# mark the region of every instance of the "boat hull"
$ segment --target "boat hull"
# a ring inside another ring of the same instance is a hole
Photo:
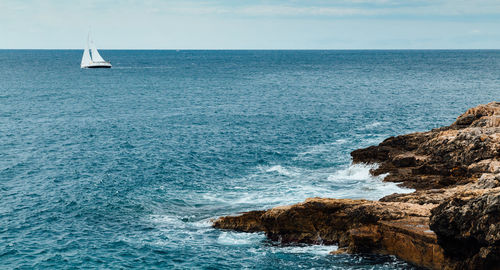
[[[89,66],[87,67],[83,67],[86,68],[111,68],[111,66]]]
[[[88,65],[82,66],[80,67],[82,68],[110,68],[113,66],[108,62],[94,62]]]

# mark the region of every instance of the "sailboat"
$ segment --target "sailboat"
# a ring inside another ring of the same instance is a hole
[[[111,68],[112,66],[109,62],[105,61],[99,53],[92,39],[91,40],[90,32],[89,32],[86,45],[83,54],[81,62],[81,68]]]

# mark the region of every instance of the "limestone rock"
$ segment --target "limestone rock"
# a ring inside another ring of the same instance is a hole
[[[433,208],[430,223],[430,228],[436,232],[440,246],[444,249],[446,255],[458,262],[458,268],[479,269],[489,269],[500,268],[500,188],[475,190],[457,194],[434,209]]]
[[[500,173],[500,102],[493,102],[470,109],[458,118],[452,125],[425,132],[420,132],[388,138],[377,146],[373,146],[363,149],[356,150],[351,153],[354,163],[379,163],[380,167],[372,172],[376,175],[390,173],[385,181],[401,182],[405,186],[420,189],[433,189],[465,184],[474,181],[484,173]]]
[[[260,229],[271,239],[283,243],[338,244],[341,252],[358,252],[388,254],[394,254],[409,261],[428,267],[436,267],[443,264],[444,257],[433,232],[429,230],[428,223],[430,211],[435,205],[430,204],[424,205],[396,202],[382,202],[362,200],[338,199],[310,198],[304,202],[289,206],[273,208],[267,211],[256,211],[244,213],[239,216],[232,216],[222,217],[213,222],[216,228],[250,232]]]
[[[459,117],[452,125],[432,130],[388,138],[377,146],[356,150],[351,153],[354,163],[376,163],[380,166],[370,172],[375,175],[388,173],[384,181],[400,182],[405,186],[415,188],[415,192],[408,194],[393,194],[376,201],[340,199],[312,198],[294,205],[276,207],[266,211],[250,211],[237,216],[222,217],[214,221],[213,227],[249,232],[263,231],[270,239],[284,243],[339,244],[339,249],[333,254],[364,252],[382,254],[392,254],[417,265],[433,269],[500,269],[500,102],[493,102],[470,109]]]

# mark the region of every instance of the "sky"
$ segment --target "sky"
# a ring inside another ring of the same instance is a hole
[[[78,49],[83,48],[89,28],[98,47],[104,49],[500,49],[500,0],[291,0],[86,0],[0,0],[0,49]]]

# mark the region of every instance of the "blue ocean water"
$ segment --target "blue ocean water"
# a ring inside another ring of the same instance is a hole
[[[327,255],[336,247],[326,246],[282,245],[268,241],[263,235],[214,230],[210,226],[210,219],[240,212],[299,202],[309,197],[362,198],[376,199],[391,193],[409,191],[369,176],[367,166],[350,166],[350,151],[378,143],[388,136],[429,129],[449,124],[469,107],[500,99],[500,51],[113,51],[101,51],[102,56],[114,64],[110,70],[83,70],[78,67],[82,51],[70,50],[2,50],[0,56],[0,268],[57,268],[238,269],[411,269],[411,265],[390,256],[356,255]]]

